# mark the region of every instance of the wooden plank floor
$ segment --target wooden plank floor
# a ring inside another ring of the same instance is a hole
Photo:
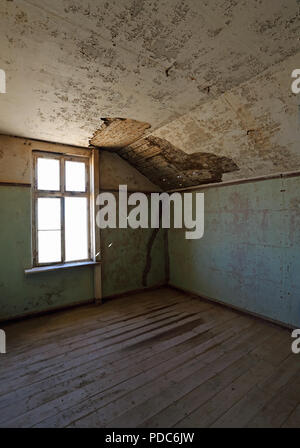
[[[292,355],[290,331],[269,323],[168,288],[163,288],[117,299],[100,306],[91,305],[6,325],[8,354],[0,356],[0,427],[248,427],[277,427],[300,426],[300,355]]]

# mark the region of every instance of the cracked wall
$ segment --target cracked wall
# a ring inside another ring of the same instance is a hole
[[[131,291],[140,290],[147,287],[160,286],[166,284],[167,280],[166,263],[167,261],[165,249],[165,233],[163,229],[144,229],[140,228],[136,229],[127,228],[125,229],[118,228],[114,229],[101,229],[101,251],[103,258],[102,271],[103,293],[104,298]],[[118,193],[113,193],[115,197],[118,205]]]
[[[94,276],[93,267],[89,266],[24,276],[24,269],[31,268],[31,209],[32,201],[31,192],[32,168],[31,157],[33,149],[55,152],[86,155],[90,153],[90,149],[74,147],[0,135],[0,245],[1,249],[0,266],[0,320],[49,310],[81,303],[88,303],[94,299]],[[102,289],[104,298],[110,296],[152,286],[159,286],[167,281],[166,261],[166,236],[163,230],[158,231],[149,247],[149,242],[152,235],[152,229],[102,229],[101,234]],[[100,187],[102,191],[111,191],[114,195],[120,184],[127,184],[129,191],[141,191],[148,192],[161,190],[139,172],[116,154],[103,151],[100,155]]]

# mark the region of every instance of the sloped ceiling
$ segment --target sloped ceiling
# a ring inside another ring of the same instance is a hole
[[[0,5],[0,68],[7,72],[7,93],[0,96],[0,132],[15,135],[87,147],[90,140],[101,126],[101,117],[132,119],[147,124],[135,141],[114,141],[114,148],[134,144],[142,137],[156,143],[156,148],[168,147],[186,154],[202,153],[205,160],[183,156],[185,163],[184,168],[168,161],[175,170],[169,185],[174,184],[174,176],[182,176],[190,183],[195,166],[205,182],[263,174],[300,167],[296,144],[299,133],[297,117],[298,100],[290,92],[290,70],[300,65],[299,16],[299,2],[295,0],[202,0],[148,0],[88,0],[1,0]],[[166,175],[162,174],[156,182],[165,182]],[[178,187],[183,179],[177,177]],[[97,146],[104,146],[98,139]]]
[[[221,182],[223,173],[239,170],[237,166],[231,159],[210,153],[196,152],[192,154],[188,154],[173,145],[165,139],[153,136],[143,137],[140,135],[148,128],[146,124],[132,119],[114,118],[103,119],[104,123],[95,133],[90,142],[93,146],[99,147],[100,149],[116,153],[132,165],[159,187],[164,190],[174,188],[199,185],[204,183]],[[116,142],[128,142],[124,145],[117,145]]]

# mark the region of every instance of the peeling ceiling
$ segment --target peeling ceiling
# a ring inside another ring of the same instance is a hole
[[[134,120],[117,118],[103,118],[104,123],[95,133],[90,142],[92,146],[96,146],[103,150],[115,152],[123,159],[127,161],[145,176],[162,189],[165,190],[216,182],[221,182],[223,173],[233,172],[239,169],[237,165],[231,159],[210,153],[197,152],[189,154],[171,144],[168,140],[157,137],[151,136],[146,137],[142,136],[149,127],[147,124]],[[125,144],[116,144],[120,142]]]
[[[129,145],[137,140],[143,136],[146,130],[152,126],[148,123],[144,123],[137,120],[127,119],[114,117],[116,118],[102,118],[102,123],[100,129],[96,130],[90,142],[91,145],[96,146],[103,148],[115,149],[123,147]]]
[[[97,134],[101,124],[108,130],[111,124],[99,117],[120,117],[143,123],[129,140],[127,130],[119,142],[118,132],[106,135],[106,146],[114,149],[133,144],[144,137],[146,146],[150,143],[174,172],[170,177],[181,175],[191,181],[194,167],[213,181],[251,176],[300,167],[299,152],[296,148],[299,131],[297,118],[298,102],[290,92],[290,74],[285,67],[288,60],[288,70],[300,67],[299,14],[299,2],[295,0],[111,0],[1,0],[0,5],[0,68],[7,72],[7,93],[0,96],[0,133],[87,147],[91,138],[94,145],[105,147],[104,141]],[[185,164],[180,169],[174,160],[182,151]],[[166,160],[166,147],[174,149],[174,158]],[[157,181],[159,186],[165,177],[162,171]],[[178,178],[178,187],[182,179]]]

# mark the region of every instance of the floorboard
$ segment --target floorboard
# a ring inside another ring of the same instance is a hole
[[[169,288],[161,288],[112,300],[100,306],[90,305],[8,324],[4,328],[7,335],[7,354],[0,357],[0,427],[6,427],[248,427],[300,427],[300,355],[291,354],[291,332],[273,324]]]

